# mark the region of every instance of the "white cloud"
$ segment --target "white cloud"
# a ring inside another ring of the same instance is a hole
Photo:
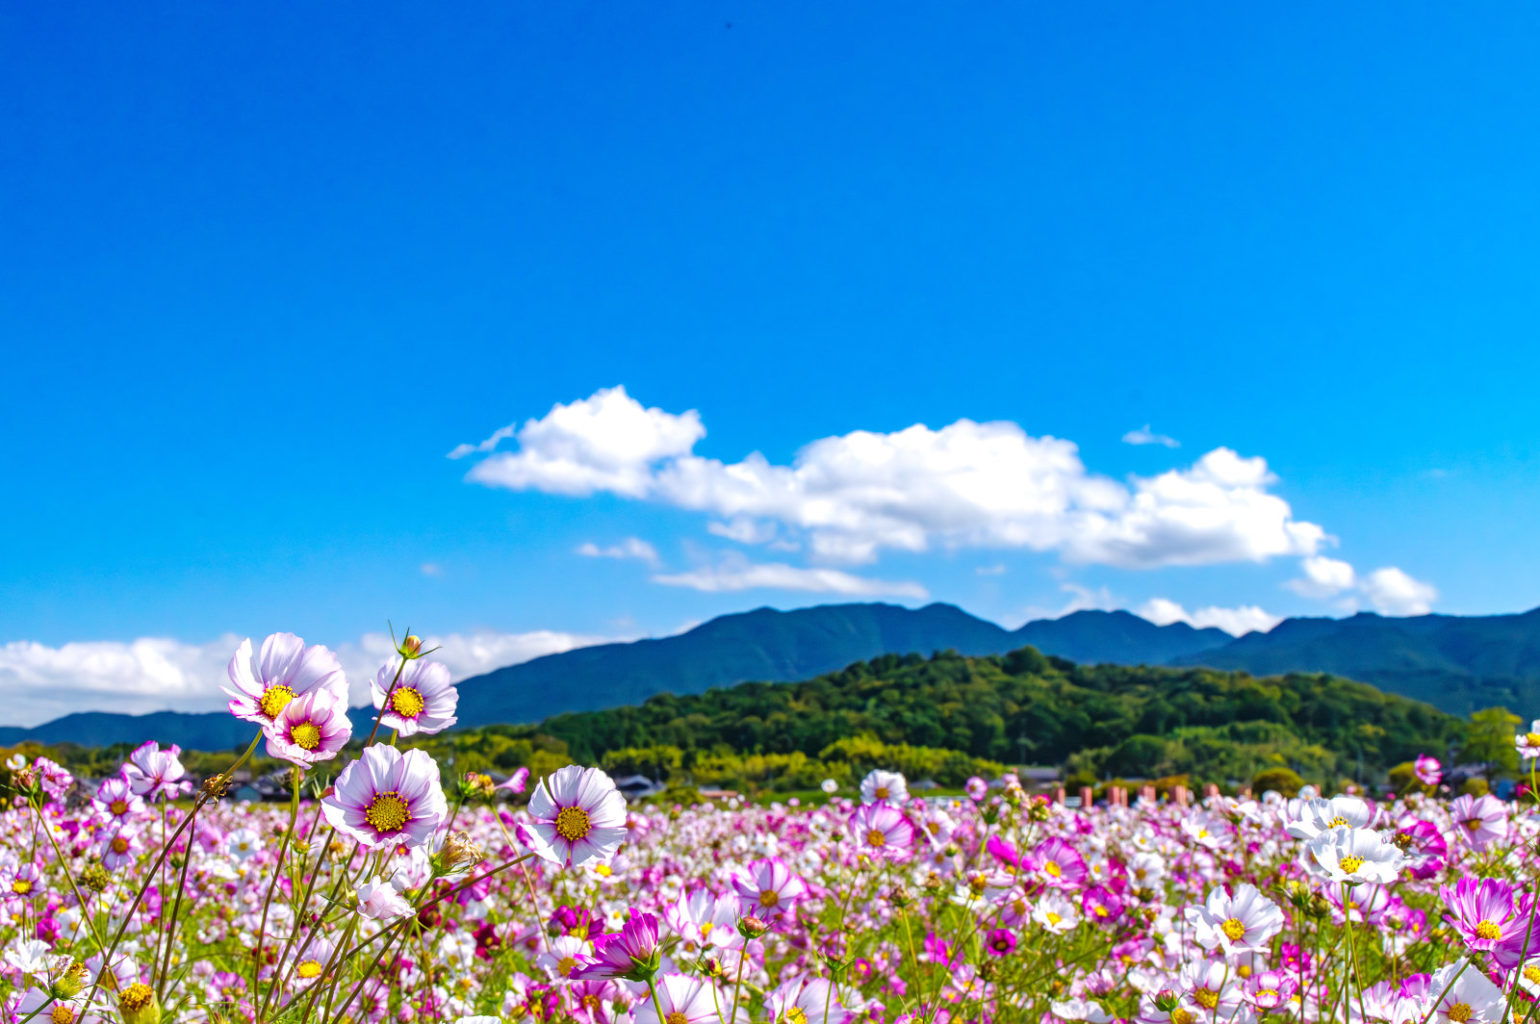
[[[1376,610],[1386,615],[1401,616],[1423,615],[1429,613],[1437,596],[1437,590],[1433,585],[1415,579],[1397,567],[1384,567],[1373,571],[1364,578],[1360,588]]]
[[[1210,606],[1189,611],[1178,602],[1165,598],[1152,598],[1134,610],[1136,614],[1160,626],[1180,621],[1198,628],[1216,627],[1236,637],[1254,631],[1266,632],[1282,621],[1282,617],[1274,615],[1255,605],[1246,605],[1230,608]]]
[[[1142,427],[1125,433],[1122,438],[1122,442],[1133,445],[1159,445],[1173,449],[1180,446],[1177,440],[1169,436],[1152,432],[1149,423]]]
[[[660,561],[657,551],[650,543],[635,537],[628,537],[619,544],[601,547],[592,542],[585,542],[576,549],[576,553],[585,557],[640,560],[653,567],[657,567]]]
[[[241,638],[227,634],[206,644],[192,644],[168,638],[143,638],[129,642],[101,641],[67,643],[57,647],[23,641],[0,645],[0,692],[5,693],[5,707],[0,724],[31,726],[80,710],[135,713],[163,710],[192,711],[223,710],[228,699],[219,690],[227,682],[226,667]],[[425,637],[425,646],[441,646],[431,657],[447,664],[456,680],[543,655],[610,640],[605,638],[541,630],[523,633],[486,631]],[[354,705],[368,702],[368,680],[392,651],[388,634],[372,633],[334,648],[349,680]]]
[[[521,428],[504,427],[476,446],[457,446],[450,458],[487,450],[506,437],[517,437],[518,452],[493,454],[472,467],[468,478],[487,484],[518,490],[531,489],[579,497],[605,491],[632,498],[647,497],[653,486],[652,467],[657,461],[686,455],[706,433],[697,411],[675,415],[656,408],[645,408],[628,396],[623,387],[599,390],[587,399],[556,405],[544,418],[528,420]]]
[[[1052,550],[1068,561],[1136,568],[1264,560],[1281,555],[1313,556],[1327,535],[1320,526],[1295,519],[1288,503],[1268,490],[1277,482],[1264,460],[1219,447],[1188,468],[1122,482],[1087,471],[1073,442],[1049,436],[1032,437],[1015,423],[960,420],[936,430],[920,424],[892,433],[861,431],[812,441],[785,466],[754,453],[732,464],[692,453],[705,431],[698,414],[645,409],[618,387],[564,406],[518,429],[518,452],[493,454],[473,467],[466,479],[492,486],[581,496],[601,491],[703,512],[720,520],[708,530],[741,542],[806,543],[816,561],[869,564],[884,550],[919,552],[937,547]]]
[[[827,568],[803,568],[781,563],[750,563],[738,558],[727,558],[717,565],[699,568],[688,572],[653,576],[654,582],[712,593],[741,591],[751,589],[775,589],[867,597],[894,597],[926,599],[929,591],[917,582],[874,579]]]
[[[1301,596],[1314,599],[1325,599],[1354,587],[1357,581],[1354,567],[1347,562],[1319,555],[1303,559],[1300,566],[1305,576],[1286,582],[1286,586]]]
[[[985,566],[979,566],[975,568],[975,574],[981,576],[996,576],[1005,574],[1007,570],[1006,566],[1002,563]]]

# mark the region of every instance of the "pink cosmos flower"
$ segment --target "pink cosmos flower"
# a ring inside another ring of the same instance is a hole
[[[352,735],[352,723],[348,716],[346,702],[329,689],[316,689],[288,701],[270,723],[264,727],[267,754],[305,769],[317,762],[333,758],[345,747]]]
[[[332,827],[373,849],[384,846],[417,847],[429,841],[447,814],[447,804],[441,788],[438,766],[425,751],[413,750],[403,753],[391,746],[375,745],[365,749],[359,759],[346,766],[337,779],[333,793],[322,798],[322,812]]]
[[[974,776],[968,779],[965,784],[965,792],[969,798],[976,802],[981,802],[988,794],[988,784],[982,777]]]
[[[182,749],[174,743],[163,750],[153,739],[142,744],[133,751],[120,770],[122,777],[126,779],[135,794],[148,800],[172,799],[191,791],[193,785],[184,779],[185,770],[179,758]]]
[[[1084,884],[1087,874],[1086,862],[1080,852],[1063,838],[1051,837],[1038,844],[1032,851],[1030,858],[1036,869],[1038,880],[1053,888],[1074,889]]]
[[[228,665],[228,675],[233,687],[223,688],[231,697],[229,709],[236,718],[267,727],[291,700],[317,689],[330,689],[344,705],[347,700],[346,680],[336,656],[323,645],[306,646],[302,639],[290,633],[275,633],[264,639],[259,655],[253,656],[251,639],[243,640]]]
[[[404,737],[419,733],[434,734],[453,726],[457,721],[456,713],[458,693],[446,664],[419,659],[409,660],[402,669],[399,680],[395,677],[402,659],[397,658],[381,666],[370,685],[374,706],[382,710],[380,724],[398,731]]]
[[[1242,995],[1246,1002],[1255,1007],[1265,1011],[1274,1010],[1289,1003],[1298,987],[1298,977],[1279,970],[1265,970],[1247,977],[1242,988]]]
[[[860,805],[852,815],[849,826],[858,847],[866,854],[877,857],[900,857],[914,845],[915,828],[904,814],[895,807],[882,803]]]
[[[985,946],[988,953],[995,956],[1007,956],[1017,948],[1018,942],[1016,935],[1008,929],[998,928],[990,931],[986,937]]]
[[[356,890],[359,911],[366,917],[376,920],[393,920],[412,914],[412,907],[388,881],[376,880],[360,885]]]
[[[676,973],[667,973],[657,978],[656,987],[658,1005],[655,1007],[651,998],[644,998],[633,1010],[635,1024],[717,1024],[726,1014],[732,1002],[732,994],[719,992],[706,980]]]
[[[1500,947],[1522,943],[1529,929],[1533,909],[1527,894],[1520,894],[1506,881],[1492,878],[1480,879],[1465,876],[1453,886],[1440,886],[1439,893],[1450,913],[1444,919],[1463,936],[1469,949],[1497,953]],[[1540,948],[1540,934],[1531,937],[1532,945]]]
[[[1474,796],[1467,794],[1455,799],[1448,810],[1456,826],[1456,835],[1474,850],[1481,851],[1494,842],[1507,838],[1509,827],[1507,808],[1503,802],[1490,795]]]
[[[599,980],[617,978],[644,980],[655,973],[661,958],[658,919],[653,915],[633,909],[620,932],[605,934],[596,939],[591,962],[579,968],[571,977],[581,980]]]
[[[777,857],[756,860],[732,877],[732,886],[739,898],[743,914],[767,920],[773,920],[788,912],[796,902],[808,894],[809,887],[804,879]]]
[[[909,798],[906,780],[902,774],[875,769],[867,774],[860,785],[861,796],[864,803],[888,803],[897,806],[907,802]]]
[[[1117,920],[1122,914],[1125,908],[1124,900],[1112,889],[1103,885],[1095,885],[1086,890],[1082,898],[1082,911],[1088,920],[1103,923],[1110,923]]]
[[[842,1006],[829,980],[803,977],[785,981],[768,995],[767,1004],[771,1021],[804,1021],[808,1024],[849,1024],[853,1015]]]
[[[131,820],[143,814],[146,810],[144,801],[134,792],[128,780],[120,777],[106,777],[98,787],[94,797],[94,802],[98,810],[118,825]]]
[[[0,865],[0,904],[21,900],[27,900],[36,895],[41,879],[41,871],[37,864],[26,863],[7,869]]]
[[[130,825],[104,835],[102,844],[99,852],[103,865],[111,871],[133,864],[146,847],[139,838],[138,830]]]
[[[581,865],[592,858],[607,859],[613,856],[626,836],[626,816],[624,799],[608,775],[598,769],[568,765],[540,781],[531,795],[529,805],[534,851],[543,858],[559,865]]]
[[[527,781],[530,774],[529,768],[520,766],[502,782],[496,785],[493,789],[514,794],[522,794],[527,789]]]
[[[1437,759],[1425,754],[1419,754],[1414,764],[1414,773],[1421,783],[1427,786],[1437,786],[1442,778],[1442,763]]]

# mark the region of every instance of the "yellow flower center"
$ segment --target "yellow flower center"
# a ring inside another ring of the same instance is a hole
[[[31,881],[23,879],[16,879],[11,886],[13,892],[19,895],[26,895],[32,890],[33,886]]]
[[[1540,746],[1540,733],[1530,732],[1526,734],[1525,739],[1528,746]]]
[[[664,1018],[665,1024],[689,1024],[687,1014],[677,1010],[669,1013]]]
[[[1196,991],[1193,995],[1194,1001],[1206,1009],[1213,1010],[1218,1006],[1219,1000],[1219,992],[1207,988],[1203,988]]]
[[[560,959],[557,965],[557,974],[561,977],[567,977],[570,973],[577,965],[577,960],[571,956],[565,956]]]
[[[1169,1019],[1172,1024],[1194,1024],[1195,1016],[1191,1011],[1181,1007],[1177,1007],[1170,1012]]]
[[[890,794],[889,788],[885,786],[879,786],[874,789],[874,796],[880,800],[884,800],[888,798]]]
[[[1062,922],[1063,918],[1057,912],[1049,911],[1046,915],[1046,919],[1050,925],[1056,925]]]
[[[1531,965],[1524,968],[1523,972],[1525,979],[1535,984],[1540,984],[1540,967]]]
[[[594,869],[596,873],[602,877],[611,877],[613,873],[613,869],[607,864],[599,864]]]
[[[1473,833],[1479,831],[1483,824],[1481,818],[1472,818],[1464,821],[1463,824],[1466,829]]]
[[[1233,917],[1224,921],[1221,926],[1223,933],[1233,942],[1239,942],[1244,936],[1246,931],[1246,927],[1243,922]]]
[[[1364,862],[1363,858],[1355,856],[1348,856],[1340,859],[1339,864],[1342,871],[1346,874],[1351,875],[1356,874]]]
[[[1108,916],[1109,910],[1103,905],[1097,905],[1093,912],[1097,918],[1104,918]]]
[[[1479,938],[1485,940],[1496,940],[1501,938],[1502,932],[1500,927],[1494,922],[1490,920],[1481,920],[1476,927],[1476,933]]]
[[[259,704],[261,712],[269,718],[276,718],[295,697],[293,690],[286,685],[278,685],[267,688],[261,698]]]
[[[365,819],[373,828],[380,832],[390,832],[399,831],[409,819],[409,811],[407,803],[393,790],[376,794],[365,812]]]
[[[1244,963],[1237,966],[1236,971],[1237,976],[1243,979],[1249,978],[1251,976],[1252,972],[1250,965]]]
[[[1045,872],[1051,876],[1057,878],[1062,876],[1062,869],[1055,861],[1047,861],[1044,865]]]
[[[555,821],[555,829],[560,836],[569,842],[576,842],[588,836],[592,829],[591,821],[587,812],[580,807],[568,807],[560,810]]]
[[[109,808],[112,814],[117,815],[122,815],[126,813],[128,809],[128,805],[126,801],[120,798],[111,802]]]
[[[116,836],[111,842],[110,846],[114,853],[119,854],[125,854],[129,849],[130,844],[126,839],[121,836]]]
[[[75,1013],[74,1008],[66,1004],[55,1002],[49,1013],[49,1021],[53,1024],[73,1024]]]
[[[787,1024],[807,1024],[807,1018],[805,1012],[799,1007],[793,1006],[786,1011],[785,1018]]]
[[[872,847],[882,847],[885,843],[885,836],[880,830],[872,829],[868,831],[866,838],[868,845]]]
[[[423,710],[425,706],[424,698],[418,690],[412,687],[400,687],[393,691],[391,698],[392,709],[397,713],[406,718],[416,718]]]
[[[778,893],[774,890],[766,890],[761,892],[759,899],[760,905],[765,908],[771,908],[777,906],[780,900]]]
[[[152,1002],[154,998],[154,992],[148,985],[136,982],[125,989],[120,998],[120,1008],[126,1011],[135,1012],[141,1010]]]
[[[1347,827],[1350,823],[1343,816],[1337,815],[1328,822],[1328,828]]]
[[[701,934],[703,938],[707,937],[714,928],[714,922],[705,922],[699,926]]]
[[[311,722],[307,721],[292,728],[290,734],[291,740],[298,746],[306,750],[314,750],[320,745],[321,735],[319,728]]]
[[[1277,990],[1269,989],[1260,989],[1256,992],[1256,996],[1259,1001],[1274,1001],[1278,999],[1279,994]]]
[[[300,978],[308,980],[313,979],[321,974],[322,970],[322,964],[315,960],[304,960],[296,967],[296,973]]]
[[[1447,1009],[1446,1014],[1449,1020],[1455,1022],[1455,1024],[1466,1024],[1471,1018],[1473,1014],[1472,1008],[1468,1004],[1461,1002],[1452,1005]]]

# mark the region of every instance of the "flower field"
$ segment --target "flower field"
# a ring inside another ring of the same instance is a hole
[[[879,771],[820,805],[716,803],[628,806],[603,771],[571,765],[540,779],[445,778],[423,750],[398,751],[392,739],[454,724],[455,688],[410,637],[373,682],[378,715],[372,736],[353,736],[340,669],[326,649],[283,633],[238,650],[230,665],[232,713],[253,723],[253,744],[293,764],[290,801],[255,805],[228,799],[231,770],[193,786],[173,748],[140,747],[115,776],[86,787],[46,758],[8,764],[13,791],[0,818],[0,1007],[8,1022],[303,1021],[855,1022],[1056,1021],[1245,1024],[1260,1021],[1529,1022],[1540,1007],[1540,929],[1534,928],[1540,822],[1529,808],[1486,796],[1438,797],[1438,762],[1418,761],[1422,790],[1403,797],[1301,793],[1068,807],[1026,794],[1014,778],[972,781],[962,798],[916,799],[901,775]]]

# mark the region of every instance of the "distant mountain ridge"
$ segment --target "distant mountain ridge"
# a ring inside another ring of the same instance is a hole
[[[1285,620],[1269,632],[1234,638],[1218,629],[1196,629],[1182,622],[1159,626],[1125,611],[1082,611],[1008,630],[945,603],[914,609],[879,603],[827,605],[784,612],[767,607],[721,616],[676,636],[594,646],[546,656],[461,681],[459,718],[462,726],[539,721],[556,714],[638,704],[657,693],[692,694],[745,681],[784,682],[805,680],[886,654],[930,653],[950,649],[965,655],[1001,654],[1025,646],[1081,664],[1174,665],[1245,671],[1258,676],[1325,672],[1374,684],[1385,691],[1419,699],[1456,715],[1500,703],[1524,715],[1540,710],[1540,608],[1523,614],[1471,617],[1432,615],[1404,619],[1362,614],[1345,619],[1301,618]],[[0,727],[0,746],[30,740],[98,746],[155,739],[193,749],[224,749],[247,742],[252,728],[221,711],[198,714],[162,712],[138,716],[96,712],[75,713],[33,728]],[[372,720],[372,712],[358,711],[354,721]]]

